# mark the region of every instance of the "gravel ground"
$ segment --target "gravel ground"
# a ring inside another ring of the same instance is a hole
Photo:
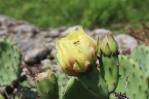
[[[34,75],[38,72],[40,72],[44,69],[51,65],[54,70],[58,70],[58,66],[55,59],[56,50],[55,49],[55,40],[66,35],[67,33],[68,32],[64,32],[69,28],[63,27],[52,29],[53,28],[46,29],[42,29],[35,26],[34,25],[24,21],[16,21],[15,19],[5,16],[0,16],[0,37],[5,36],[9,37],[16,42],[16,45],[20,48],[22,55],[22,64],[23,70],[25,73],[29,71],[30,71],[30,73]],[[138,44],[137,40],[134,38],[128,35],[124,34],[118,34],[120,35],[115,35],[115,38],[118,43],[119,47],[120,53],[127,53],[133,50]],[[86,30],[87,33],[91,36],[96,39],[99,37],[99,38],[103,38],[110,30],[97,28],[99,29],[90,30]],[[71,28],[74,26],[70,27]]]

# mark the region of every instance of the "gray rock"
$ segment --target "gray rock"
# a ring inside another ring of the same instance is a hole
[[[73,30],[75,30],[79,28],[81,26],[78,25],[76,26],[74,26],[70,27],[64,31],[59,34],[62,36],[62,37],[68,34]]]
[[[44,45],[51,50],[55,49],[55,42],[53,41],[51,42],[49,42]]]
[[[7,23],[10,21],[15,20],[7,16],[0,15],[0,23],[6,24]]]
[[[9,28],[11,26],[15,25],[17,23],[16,20],[15,20],[12,18],[5,16],[0,15],[0,25],[1,27],[5,27]]]
[[[41,60],[45,59],[49,54],[50,52],[48,48],[35,48],[37,49],[33,49],[29,51],[25,54],[24,59],[25,63],[29,65],[38,64],[42,61]]]
[[[45,38],[45,43],[49,43],[53,42],[53,38],[48,37],[50,38]]]
[[[50,29],[49,33],[50,31],[50,37],[54,38],[59,36],[59,31],[56,29]]]
[[[50,60],[49,59],[45,59],[41,61],[42,69],[44,70],[50,68],[51,68],[52,65]]]
[[[7,29],[0,29],[0,36],[4,36],[7,35],[8,32]]]
[[[41,64],[44,66],[50,65],[51,63],[52,62],[48,59],[45,59],[41,61]]]
[[[35,36],[39,31],[40,30],[35,27],[35,26],[28,24],[20,24],[22,25],[18,25],[14,27],[11,31],[15,32],[13,33],[19,32],[26,33],[30,33],[31,36]]]
[[[118,35],[117,35],[114,37],[118,44],[119,45],[119,49],[120,53],[130,52],[129,51],[131,52],[134,48],[138,46],[138,43],[136,39],[131,36],[124,34],[120,34]]]
[[[95,39],[99,39],[97,38],[102,39],[103,39],[107,34],[111,32],[110,30],[104,29],[96,29],[91,32],[91,37],[92,35]]]
[[[62,37],[66,36],[67,33],[64,31],[60,33],[60,37]]]
[[[63,26],[64,27],[61,27],[58,29],[59,33],[64,32],[67,28]]]
[[[30,36],[33,34],[31,33],[26,33],[18,32],[14,35],[16,36],[14,37],[16,41],[18,46],[21,50],[23,53],[23,54],[27,52],[29,50],[31,50],[35,48],[40,48],[45,47],[45,43],[46,45],[45,40],[46,40],[43,36],[43,35],[39,33],[34,37]]]
[[[30,38],[30,34],[28,33],[23,33],[19,32],[15,34],[15,37],[14,37],[18,46],[21,50],[23,53],[24,53],[29,50],[33,49],[35,45],[34,44],[35,41],[34,40]]]
[[[55,59],[56,53],[56,49],[53,49],[51,52],[49,57],[51,61],[52,60]]]
[[[48,39],[49,38],[53,38],[49,35],[51,35],[49,31],[41,31],[39,35],[38,36],[38,37],[42,37]]]

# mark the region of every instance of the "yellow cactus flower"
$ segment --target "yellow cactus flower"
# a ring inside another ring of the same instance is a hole
[[[58,40],[56,44],[57,52],[57,57],[58,61],[62,68],[64,72],[65,72],[70,75],[77,75],[83,72],[85,72],[87,71],[90,66],[91,68],[91,66],[94,61],[96,57],[96,42],[90,37],[85,33],[81,27],[77,27],[67,36]]]

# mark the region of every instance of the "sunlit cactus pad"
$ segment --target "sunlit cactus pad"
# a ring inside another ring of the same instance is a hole
[[[0,41],[0,86],[5,86],[9,85],[15,80],[16,80],[20,71],[20,67],[19,66],[20,62],[20,58],[21,58],[19,50],[17,49],[11,41],[5,38],[1,38]]]
[[[133,58],[139,65],[147,76],[149,77],[149,46],[141,45],[139,46],[135,49],[134,50],[131,54],[131,58]]]
[[[148,99],[148,85],[147,78],[144,74],[140,67],[139,67],[135,61],[125,56],[121,56],[119,57],[120,63],[119,72],[120,72],[119,74],[120,76],[118,85],[116,89],[116,93],[119,93],[124,94],[130,99]]]

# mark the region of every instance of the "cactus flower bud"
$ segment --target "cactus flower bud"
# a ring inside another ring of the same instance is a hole
[[[118,51],[118,47],[117,43],[114,39],[112,35],[110,33],[106,35],[105,38],[104,37],[101,45],[101,50],[104,55],[109,56],[117,52]]]
[[[90,37],[86,34],[85,33],[81,27],[77,27],[69,33],[66,37],[62,38],[58,41],[57,41],[56,45],[57,51],[57,58],[59,63],[62,68],[62,70],[66,73],[70,75],[77,75],[83,72],[85,72],[87,71],[90,66],[91,68],[91,66],[94,61],[96,57],[96,42]]]

